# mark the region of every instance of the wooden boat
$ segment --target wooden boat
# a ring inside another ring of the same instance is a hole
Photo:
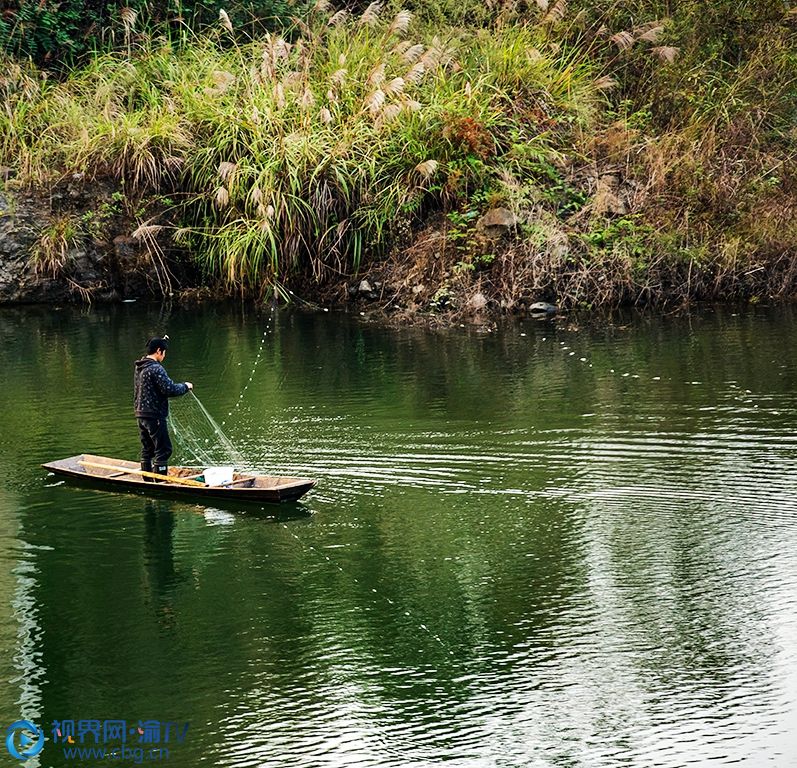
[[[140,464],[135,462],[89,454],[82,454],[41,465],[51,472],[113,490],[164,493],[241,501],[277,503],[296,501],[315,485],[315,481],[307,478],[259,475],[248,473],[234,472],[232,481],[221,485],[209,485],[204,482],[203,468],[182,466],[169,467],[167,478],[140,470]]]

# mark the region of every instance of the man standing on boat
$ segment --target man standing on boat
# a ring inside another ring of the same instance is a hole
[[[173,450],[167,427],[168,407],[168,398],[185,395],[194,388],[190,382],[176,383],[170,379],[162,364],[168,347],[168,336],[151,338],[147,343],[147,356],[135,361],[134,391],[135,414],[138,421],[142,445],[141,460],[141,469],[146,472],[154,472],[161,475],[167,475],[169,458]]]

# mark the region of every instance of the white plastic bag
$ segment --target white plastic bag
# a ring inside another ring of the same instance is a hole
[[[212,486],[219,486],[233,481],[234,475],[234,467],[221,466],[223,467],[209,467],[204,470],[204,478],[207,485]]]

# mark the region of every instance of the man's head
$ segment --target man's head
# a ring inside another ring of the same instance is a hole
[[[163,337],[155,337],[150,339],[147,343],[147,350],[148,356],[152,357],[160,362],[164,359],[166,351],[168,348],[168,336]]]

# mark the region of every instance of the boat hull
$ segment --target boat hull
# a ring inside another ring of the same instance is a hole
[[[257,475],[238,473],[234,484],[226,486],[189,485],[178,482],[202,474],[202,467],[170,467],[168,481],[151,481],[135,474],[128,474],[122,470],[138,471],[139,465],[134,462],[87,454],[82,454],[43,464],[43,468],[70,479],[108,490],[151,494],[257,503],[280,503],[297,501],[315,485],[315,481],[308,478]],[[108,470],[86,465],[106,465]]]

